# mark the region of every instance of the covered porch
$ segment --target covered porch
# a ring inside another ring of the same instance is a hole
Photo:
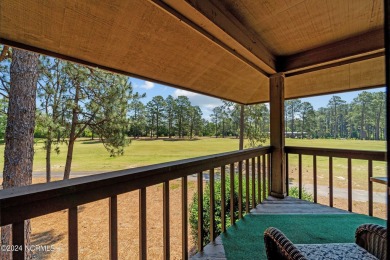
[[[254,148],[79,178],[58,182],[0,190],[0,226],[12,224],[13,245],[25,245],[24,220],[67,209],[68,241],[65,257],[79,259],[79,241],[78,208],[87,203],[103,199],[109,199],[107,211],[109,218],[109,259],[118,259],[122,250],[118,246],[118,196],[133,191],[139,192],[139,220],[139,250],[133,253],[141,260],[148,257],[147,231],[147,187],[162,184],[163,216],[163,259],[171,259],[170,213],[180,211],[182,215],[181,259],[189,259],[188,206],[188,175],[197,174],[198,218],[198,253],[205,250],[203,227],[205,220],[209,225],[209,239],[213,242],[218,236],[215,223],[216,216],[221,219],[222,232],[226,233],[227,223],[233,226],[247,213],[287,213],[334,214],[348,214],[353,211],[352,160],[367,160],[367,177],[368,215],[373,216],[373,161],[388,161],[388,153],[376,151],[368,152],[352,150],[293,147],[284,146],[284,101],[288,99],[370,88],[389,85],[389,2],[377,0],[331,1],[248,1],[244,0],[208,1],[170,1],[148,0],[87,2],[83,1],[59,1],[47,2],[4,0],[0,4],[0,43],[48,55],[102,69],[216,97],[245,105],[270,102],[270,147]],[[302,199],[302,156],[312,156],[313,164],[312,172],[314,204],[288,198],[290,154],[298,154],[298,198]],[[333,158],[347,158],[348,180],[347,196],[348,204],[347,213],[334,208],[334,173]],[[317,174],[316,161],[318,157],[327,157],[329,162],[328,208],[317,204]],[[169,182],[177,179],[181,181],[181,208],[170,208]],[[203,207],[204,182],[203,172],[209,173],[210,208]],[[220,201],[216,200],[215,182],[218,177],[221,184]],[[13,259],[24,259],[23,251],[14,251]],[[216,207],[220,207],[220,216],[215,215]],[[209,219],[203,218],[207,210]],[[233,180],[238,182],[237,188]]]

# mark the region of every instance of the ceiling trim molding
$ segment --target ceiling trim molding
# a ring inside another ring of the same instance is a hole
[[[361,54],[374,53],[383,53],[384,47],[384,32],[382,28],[343,40],[339,41],[316,48],[303,52],[289,56],[279,57],[278,62],[278,70],[288,73],[293,73],[301,70],[304,71],[308,70],[313,71],[316,67],[320,68],[324,66],[324,65],[329,66],[329,64],[335,63],[336,64],[342,60],[348,61],[357,57],[358,56],[370,58],[370,55],[363,55]]]

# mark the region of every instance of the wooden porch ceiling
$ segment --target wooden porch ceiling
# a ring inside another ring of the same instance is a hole
[[[207,1],[183,0],[82,1],[76,0],[39,1],[29,0],[1,0],[0,5],[0,43],[35,51],[125,74],[245,104],[269,101],[268,77],[277,72],[286,72],[286,98],[300,97],[385,85],[383,19],[383,0],[327,0],[270,0],[211,0]]]

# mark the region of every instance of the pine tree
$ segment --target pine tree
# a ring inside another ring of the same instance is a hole
[[[30,185],[32,181],[32,176],[34,152],[34,133],[36,105],[36,92],[38,77],[38,69],[39,55],[31,52],[17,49],[13,49],[10,70],[10,81],[8,113],[5,141],[3,181],[3,189],[21,186]],[[2,227],[1,245],[11,245],[11,226]],[[30,235],[31,231],[30,220],[25,220],[25,237],[26,245],[30,244]],[[10,252],[0,251],[2,260],[11,259]],[[25,259],[31,259],[31,252],[25,250]]]

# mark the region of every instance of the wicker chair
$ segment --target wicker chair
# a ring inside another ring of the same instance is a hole
[[[356,243],[334,244],[320,244],[312,245],[308,244],[302,245],[298,244],[294,244],[279,230],[273,227],[267,228],[264,233],[265,246],[268,259],[304,260],[309,259],[362,259],[379,259],[383,260],[387,259],[386,244],[387,238],[386,229],[385,227],[373,224],[363,224],[357,228],[355,235]]]
[[[355,239],[356,244],[363,248],[379,259],[387,259],[387,229],[383,226],[372,224],[363,224],[357,228],[355,235]]]
[[[264,240],[266,249],[266,253],[269,260],[273,259],[274,260],[278,259],[282,260],[284,259],[293,260],[305,260],[307,259],[283,233],[275,227],[270,227],[265,230],[264,235]]]

